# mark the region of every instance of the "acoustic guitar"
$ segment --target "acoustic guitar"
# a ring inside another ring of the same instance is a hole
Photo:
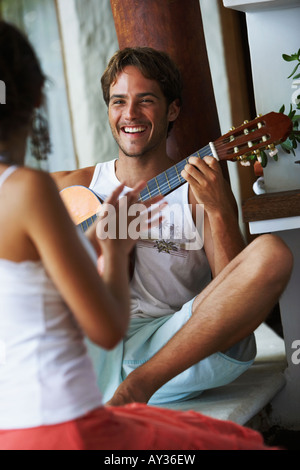
[[[233,128],[227,133],[191,155],[201,158],[205,156],[214,156],[217,160],[240,161],[244,161],[248,159],[250,155],[257,154],[264,149],[274,149],[274,146],[287,139],[292,129],[292,123],[289,117],[281,113],[272,112],[251,121],[246,121],[239,127]],[[83,186],[78,186],[74,185],[63,189],[60,193],[63,200],[75,224],[80,226],[84,232],[96,220],[101,201],[93,191]],[[148,181],[146,186],[141,192],[139,196],[140,202],[145,201],[159,194],[165,196],[186,182],[181,175],[181,172],[188,161],[189,156],[155,177]]]

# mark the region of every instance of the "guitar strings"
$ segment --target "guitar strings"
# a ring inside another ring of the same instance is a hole
[[[150,191],[148,187],[144,189],[147,190],[149,195],[149,198],[154,197],[162,192],[174,189],[169,187],[174,183],[174,184],[178,183],[182,184],[185,182],[184,178],[180,179],[179,175],[175,174],[174,176],[169,179],[161,185],[156,188],[151,190]],[[212,154],[210,145],[209,144],[204,147],[196,152],[192,154],[188,157],[182,160],[169,169],[176,168],[184,162],[188,162],[188,158],[191,156],[195,156],[199,158],[203,158],[204,156]],[[220,143],[216,142],[214,146],[221,161],[224,155],[226,155],[226,149],[220,150],[225,146],[221,141]],[[154,177],[151,181],[156,179]],[[229,137],[228,140],[229,143]]]
[[[159,175],[151,180],[156,182],[157,187],[151,190],[150,190],[148,186],[143,190],[147,192],[147,194],[143,195],[140,192],[140,201],[144,201],[163,193],[165,194],[175,189],[180,186],[186,182],[179,174],[175,173],[170,179],[165,176],[166,181],[159,185],[156,179]],[[190,156],[195,156],[198,158],[202,158],[205,156],[212,154],[210,145],[209,144],[177,163],[172,167],[170,169],[174,168],[183,165],[183,168],[187,162]],[[92,216],[82,222],[80,225],[87,224],[88,227],[89,222],[93,222],[95,216]],[[214,144],[216,151],[218,148],[222,148],[223,143],[217,144]],[[219,157],[223,156],[221,152],[217,152]],[[166,172],[162,173],[163,176],[166,175]],[[173,183],[176,187],[172,188]]]
[[[166,177],[166,181],[159,185],[155,177],[151,181],[155,180],[156,182],[157,188],[150,190],[148,186],[143,190],[148,192],[148,194],[144,196],[141,196],[141,200],[146,200],[145,197],[149,199],[153,197],[162,193],[171,191],[177,187],[173,188],[169,186],[178,184],[181,185],[185,183],[185,180],[179,174],[175,173],[170,179]],[[195,156],[198,158],[202,158],[205,156],[212,154],[210,144],[201,149],[182,160],[169,169],[170,170],[175,167],[177,168],[181,165],[185,166],[190,156]],[[166,175],[165,171],[162,175]],[[199,153],[202,152],[203,156]]]
[[[141,196],[141,201],[146,200],[151,198],[162,193],[171,191],[177,187],[171,188],[170,186],[178,184],[181,185],[185,183],[185,181],[179,174],[175,174],[169,179],[166,175],[166,181],[159,185],[156,179],[159,175],[151,180],[150,181],[155,180],[157,188],[150,190],[148,186],[142,191],[147,191],[148,194]],[[190,156],[195,156],[199,158],[203,158],[205,156],[211,156],[212,154],[210,145],[208,145],[186,158],[182,160],[169,169],[171,170],[175,167],[177,168],[181,165],[185,166]],[[221,152],[216,152],[222,161],[222,156],[226,155],[226,151]],[[216,150],[223,147],[223,143],[217,144],[216,142],[215,147]],[[164,175],[167,173],[165,172],[160,175]],[[202,152],[203,156],[199,153]]]

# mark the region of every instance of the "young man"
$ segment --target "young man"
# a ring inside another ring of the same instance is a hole
[[[156,404],[191,398],[198,395],[204,390],[229,383],[250,367],[256,354],[253,332],[266,317],[285,287],[291,271],[292,258],[288,249],[278,238],[268,235],[260,237],[246,248],[238,226],[235,202],[217,161],[210,155],[201,159],[192,156],[180,175],[188,182],[166,196],[169,206],[176,209],[161,231],[149,240],[141,239],[137,244],[135,254],[135,267],[131,283],[131,321],[127,336],[113,351],[106,353],[90,344],[90,350],[98,376],[98,382],[105,401],[116,406],[135,401]],[[102,199],[122,181],[129,189],[141,180],[148,181],[175,165],[166,152],[167,136],[180,111],[181,99],[181,81],[177,68],[166,54],[149,48],[130,48],[117,52],[112,58],[102,78],[102,87],[112,133],[119,147],[118,159],[92,167],[71,172],[61,172],[54,175],[60,189],[76,183],[92,188]]]

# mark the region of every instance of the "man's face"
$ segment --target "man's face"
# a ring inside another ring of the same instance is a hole
[[[131,66],[127,66],[118,76],[116,81],[110,86],[110,99],[108,109],[109,121],[113,136],[118,144],[120,150],[124,155],[135,157],[146,155],[147,153],[161,149],[165,152],[168,125],[170,121],[175,120],[180,109],[173,103],[168,107],[167,103],[158,83],[154,80],[145,78],[138,68]]]

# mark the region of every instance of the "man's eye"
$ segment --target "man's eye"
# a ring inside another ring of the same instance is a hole
[[[124,99],[115,99],[111,101],[111,105],[119,105],[124,104]]]

